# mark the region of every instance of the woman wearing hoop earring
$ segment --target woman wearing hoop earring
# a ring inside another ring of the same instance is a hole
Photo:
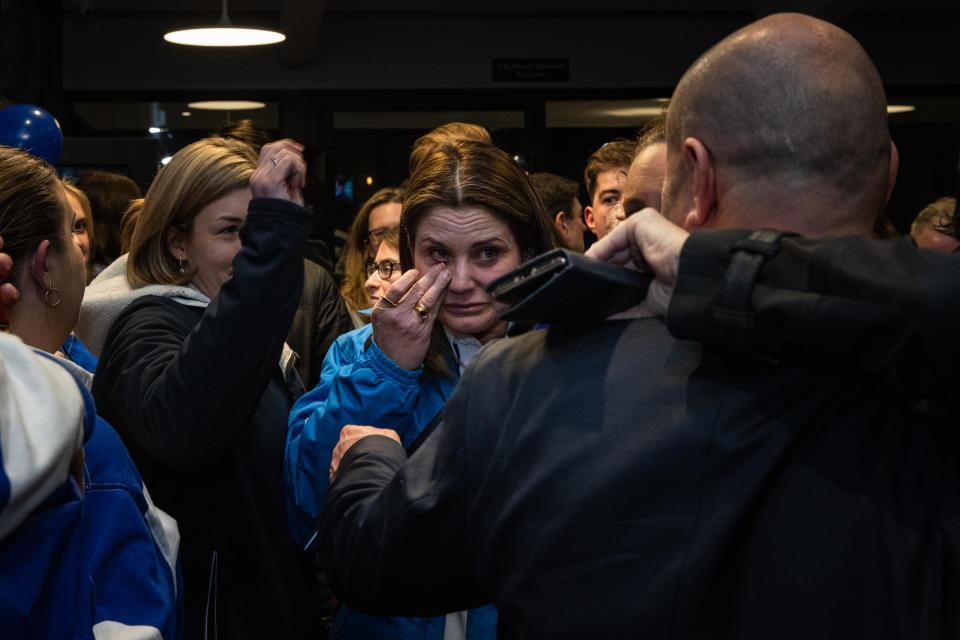
[[[183,637],[178,560],[179,536],[175,521],[154,506],[131,459],[112,427],[96,416],[88,390],[94,376],[69,359],[51,357],[64,343],[77,322],[86,282],[86,263],[74,232],[74,212],[53,167],[20,149],[0,145],[0,246],[5,255],[0,273],[0,324],[36,352],[36,361],[54,362],[69,371],[76,383],[50,388],[37,383],[40,379],[5,377],[0,387],[25,388],[30,410],[0,415],[4,429],[16,428],[24,437],[4,439],[0,475],[9,478],[7,496],[0,496],[0,505],[9,525],[11,507],[23,510],[24,522],[16,536],[9,529],[0,526],[0,565],[18,567],[19,586],[0,593],[4,634],[10,637],[91,637],[92,629],[137,628],[151,637],[178,638]],[[69,407],[71,395],[83,411],[84,439],[74,441],[75,448],[59,449],[52,434],[79,430],[66,412],[44,411],[46,407]],[[73,483],[56,472],[66,467],[44,463],[59,458],[69,461]],[[15,351],[17,341],[7,336],[5,354]],[[21,481],[25,474],[45,479],[32,484]],[[48,600],[57,602],[54,616]],[[0,402],[0,413],[9,407]],[[18,499],[11,500],[11,486]]]

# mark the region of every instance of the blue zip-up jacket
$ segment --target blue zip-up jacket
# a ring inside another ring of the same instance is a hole
[[[406,449],[441,410],[458,380],[436,377],[419,369],[411,371],[396,365],[380,349],[372,337],[372,324],[342,335],[331,347],[324,360],[320,383],[297,401],[291,411],[284,464],[284,492],[290,529],[298,543],[305,548],[313,544],[321,509],[329,483],[329,470],[333,452],[343,426],[349,424],[367,425],[396,430]],[[340,606],[330,638],[347,638],[415,640],[442,640],[446,617],[412,618],[366,616],[345,606]],[[467,640],[495,639],[496,611],[490,604],[470,611],[467,617]],[[451,368],[458,379],[458,367]]]

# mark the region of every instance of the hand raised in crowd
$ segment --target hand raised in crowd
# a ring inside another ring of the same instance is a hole
[[[8,276],[13,267],[13,262],[10,255],[0,252],[0,324],[6,325],[8,321],[6,309],[14,304],[19,297],[19,292],[12,284],[3,282]],[[3,240],[0,236],[0,250],[3,246]]]
[[[633,309],[617,314],[616,318],[665,316],[678,270],[679,255],[690,233],[670,222],[653,208],[646,208],[630,216],[610,233],[591,247],[585,254],[596,259],[633,268],[652,271],[655,277],[643,303]]]
[[[420,367],[428,350],[432,329],[450,281],[450,274],[442,264],[435,264],[421,278],[419,270],[411,269],[405,273],[384,292],[372,311],[372,319],[374,339],[383,353],[399,366],[412,371]]]
[[[362,438],[373,435],[381,435],[392,439],[403,446],[399,436],[394,430],[388,429],[382,429],[370,426],[347,425],[342,428],[339,439],[332,453],[331,468],[328,470],[331,484],[335,478],[340,462],[350,447]]]
[[[305,187],[307,166],[302,154],[305,146],[288,139],[265,144],[260,151],[259,163],[250,180],[250,186],[253,197],[267,197],[285,199],[300,205],[304,204],[301,190]]]

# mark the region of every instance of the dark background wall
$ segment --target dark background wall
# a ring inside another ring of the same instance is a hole
[[[357,203],[376,189],[406,178],[406,156],[414,138],[450,118],[476,121],[492,130],[495,141],[532,171],[548,170],[580,181],[586,156],[602,143],[621,136],[632,136],[649,115],[613,116],[610,109],[667,97],[686,66],[711,44],[739,26],[777,10],[799,10],[831,20],[855,34],[874,59],[887,86],[890,102],[916,105],[914,112],[891,116],[891,130],[901,154],[901,173],[888,213],[902,230],[925,203],[955,189],[960,130],[960,60],[952,43],[960,21],[960,6],[954,1],[821,2],[751,2],[584,0],[481,0],[401,2],[382,0],[235,0],[229,4],[233,23],[278,26],[288,33],[288,42],[270,47],[221,50],[180,47],[161,40],[166,30],[216,22],[221,8],[218,0],[0,0],[0,105],[33,102],[57,115],[66,135],[63,162],[78,171],[99,166],[128,173],[146,187],[163,157],[218,127],[228,118],[255,117],[280,136],[290,136],[307,144],[313,179],[310,192],[318,211],[317,234],[326,234],[349,218],[352,208],[335,205],[333,191],[337,175],[352,178]],[[494,59],[561,59],[568,67],[566,79],[548,81],[502,81],[493,76]],[[265,102],[265,109],[247,112],[200,112],[186,107],[191,100],[240,97]],[[149,126],[160,126],[161,133],[147,134]],[[567,115],[558,120],[554,106]]]

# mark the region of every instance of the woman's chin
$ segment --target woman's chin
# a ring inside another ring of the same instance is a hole
[[[445,308],[441,310],[438,319],[445,329],[452,334],[460,336],[486,336],[498,325],[502,322],[496,312],[487,305],[485,309],[479,312],[467,313],[462,312],[452,313]]]

